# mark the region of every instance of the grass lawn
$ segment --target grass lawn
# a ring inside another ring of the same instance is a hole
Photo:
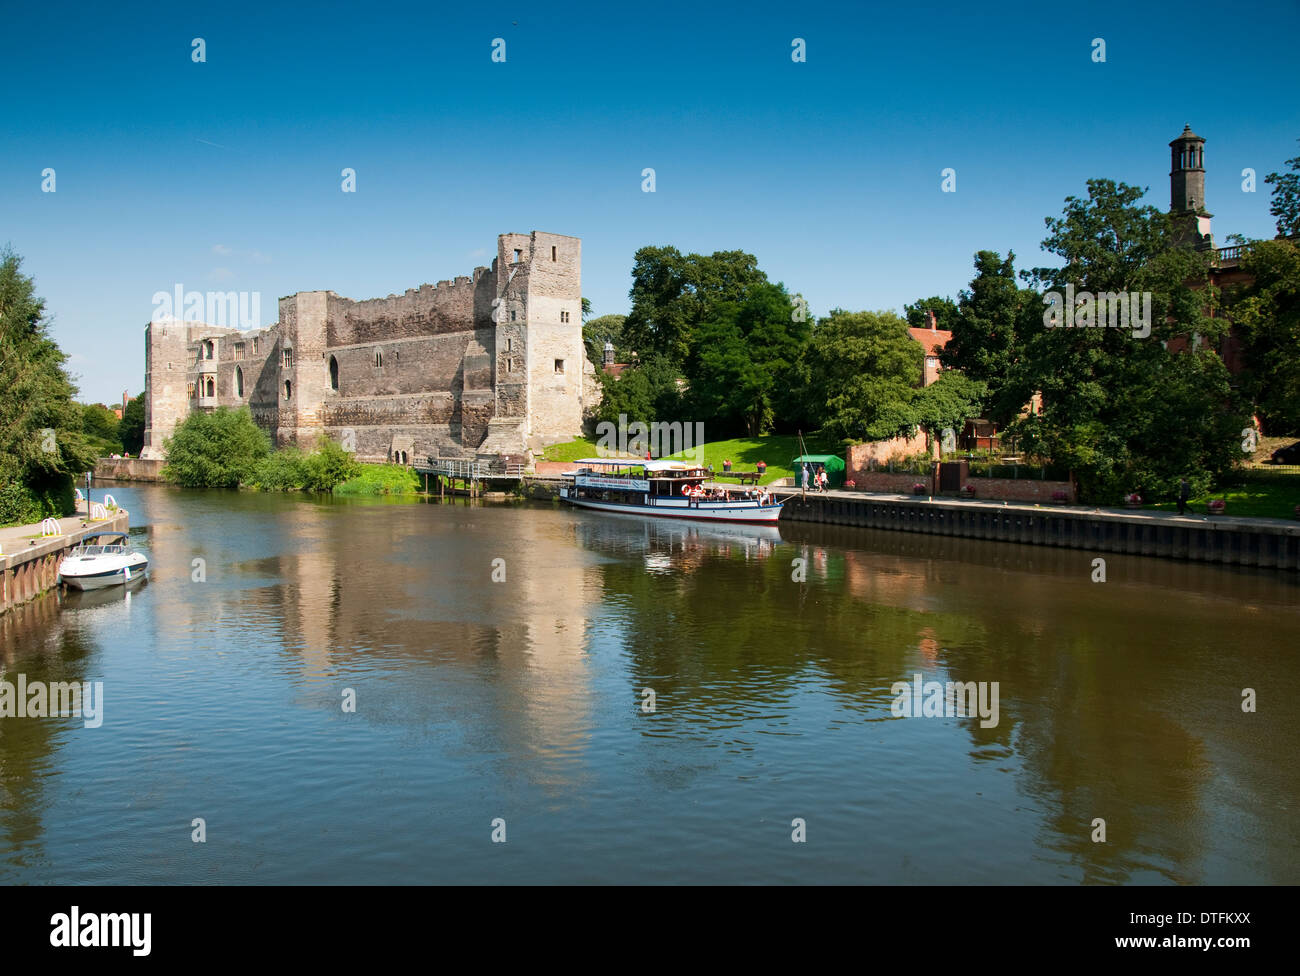
[[[1195,514],[1208,514],[1207,503],[1211,498],[1221,498],[1226,500],[1225,516],[1264,517],[1294,519],[1294,507],[1300,503],[1300,479],[1281,476],[1275,476],[1270,478],[1252,478],[1227,490],[1191,498],[1188,504],[1188,511]],[[1175,500],[1143,506],[1162,511],[1177,511],[1177,505]]]
[[[704,465],[711,465],[720,476],[724,459],[731,459],[734,470],[754,471],[759,460],[767,462],[767,472],[761,483],[766,484],[784,477],[793,477],[790,461],[800,454],[798,437],[794,435],[765,435],[705,443],[702,449]],[[548,448],[544,460],[567,462],[598,455],[596,442],[580,438]],[[803,437],[809,454],[844,454],[838,440],[815,433]],[[674,455],[680,459],[685,455]]]

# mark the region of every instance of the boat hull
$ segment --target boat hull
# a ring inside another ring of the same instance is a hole
[[[697,505],[671,504],[647,505],[598,500],[561,494],[562,500],[581,508],[627,515],[639,515],[654,518],[670,518],[706,522],[723,522],[773,525],[779,520],[781,504],[759,506],[720,502],[702,502]]]
[[[60,582],[72,589],[85,591],[101,589],[135,582],[147,578],[148,566],[147,561],[139,561],[126,566],[121,566],[95,571],[85,571],[73,570],[65,573],[61,571],[59,576]],[[130,575],[128,581],[127,574],[128,569]]]

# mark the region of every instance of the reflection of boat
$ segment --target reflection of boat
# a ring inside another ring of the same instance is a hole
[[[88,536],[63,559],[58,567],[59,581],[74,589],[89,590],[135,582],[146,577],[148,568],[148,558],[130,547],[127,534],[122,532],[103,532]],[[93,540],[111,540],[104,542],[97,542]]]
[[[708,483],[709,472],[704,468],[681,461],[642,461],[630,459],[586,459],[576,462],[581,466],[572,476],[573,485],[561,487],[560,498],[576,506],[614,513],[714,522],[775,523],[779,518],[781,506],[762,488],[749,489]]]

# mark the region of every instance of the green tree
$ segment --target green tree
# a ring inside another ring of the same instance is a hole
[[[950,298],[937,296],[920,300],[915,303],[904,306],[904,314],[911,328],[930,328],[929,312],[933,312],[935,316],[935,329],[946,331],[951,331],[957,318],[958,307]]]
[[[952,326],[952,336],[940,356],[943,366],[960,371],[971,379],[987,384],[986,399],[977,412],[1004,426],[1016,417],[1034,391],[1015,380],[1026,378],[1013,369],[1021,353],[1020,338],[1024,322],[1041,321],[1042,303],[1039,295],[1033,290],[1020,288],[1016,282],[1013,251],[1004,259],[996,251],[982,250],[974,255],[975,276],[959,297],[957,314]]]
[[[1045,292],[1065,293],[1068,284],[1081,293],[1151,293],[1150,335],[1143,338],[1121,328],[1047,328],[1044,322],[1023,322],[1011,382],[1043,392],[1043,414],[1024,418],[1011,426],[1029,448],[1075,470],[1085,497],[1098,501],[1116,501],[1129,490],[1169,496],[1185,475],[1199,485],[1219,479],[1239,455],[1240,431],[1249,418],[1231,389],[1226,369],[1216,351],[1225,333],[1226,319],[1208,316],[1219,299],[1208,278],[1208,256],[1183,243],[1174,219],[1153,207],[1138,204],[1145,190],[1107,180],[1090,180],[1087,199],[1068,197],[1062,218],[1047,218],[1048,235],[1042,247],[1063,259],[1060,267],[1034,269],[1029,278]]]
[[[936,381],[925,387],[914,391],[912,402],[917,425],[929,436],[932,445],[939,441],[943,430],[948,427],[959,433],[967,420],[978,416],[987,390],[987,384],[969,377],[958,371],[950,370],[941,373]]]
[[[256,425],[247,407],[236,409],[222,407],[212,412],[191,413],[164,443],[168,459],[163,471],[164,478],[187,487],[237,488],[242,483],[253,483],[260,463],[271,451],[268,435]]]
[[[1300,247],[1290,240],[1258,241],[1248,246],[1240,266],[1254,279],[1233,296],[1230,313],[1238,328],[1244,367],[1240,379],[1243,392],[1252,402],[1266,433],[1275,436],[1300,434]]]
[[[88,444],[100,456],[122,452],[122,445],[118,437],[119,419],[113,411],[102,404],[82,405],[83,421],[82,430]]]
[[[118,438],[122,445],[124,451],[137,457],[143,448],[145,425],[145,413],[144,392],[134,398],[129,400],[124,410],[118,429]]]
[[[679,383],[680,373],[666,357],[654,354],[623,371],[619,378],[602,373],[596,374],[602,386],[602,400],[593,417],[598,422],[619,423],[621,415],[628,423],[639,422],[647,424],[657,421],[674,422],[682,417],[682,397]]]
[[[1291,237],[1300,235],[1300,155],[1287,161],[1290,172],[1280,174],[1276,172],[1268,174],[1265,178],[1265,182],[1273,185],[1270,213],[1276,218],[1278,235]]]
[[[835,436],[857,440],[878,440],[912,431],[919,420],[912,401],[923,367],[923,348],[908,335],[907,322],[893,311],[853,312],[834,310],[814,327],[807,355],[810,411],[825,430]]]
[[[632,307],[625,324],[625,340],[629,349],[635,351],[643,358],[651,354],[661,354],[678,363],[684,362],[694,347],[695,331],[700,324],[713,317],[720,305],[743,302],[751,288],[767,282],[767,276],[758,268],[755,256],[739,251],[717,252],[711,255],[682,254],[674,247],[642,247],[635,255],[630,294]]]
[[[36,295],[34,279],[21,273],[21,259],[9,249],[0,253],[0,468],[0,524],[33,522],[45,517],[73,514],[73,479],[93,466],[95,454],[83,435],[84,416],[81,408],[73,399],[77,390],[64,369],[65,355],[51,338],[43,300]]]
[[[627,315],[609,314],[585,321],[583,325],[583,336],[587,357],[599,371],[602,366],[605,341],[611,342],[615,347],[615,360],[617,361],[620,354],[626,352],[622,349],[624,325]]]

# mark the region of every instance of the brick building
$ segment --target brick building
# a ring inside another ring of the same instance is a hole
[[[343,443],[352,437],[359,459],[410,462],[424,456],[516,455],[576,436],[599,388],[585,354],[581,329],[581,240],[537,231],[500,235],[494,263],[465,276],[378,299],[356,301],[328,291],[301,292],[280,299],[278,323],[248,332],[177,319],[152,322],[146,327],[146,408],[145,457],[162,457],[164,440],[191,411],[246,406],[278,445],[311,446],[322,432]]]

